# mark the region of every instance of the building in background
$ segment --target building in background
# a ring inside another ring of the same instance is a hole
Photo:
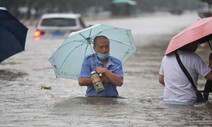
[[[111,10],[112,16],[129,16],[134,14],[135,12],[135,7],[137,4],[135,1],[131,0],[112,0],[111,6]]]

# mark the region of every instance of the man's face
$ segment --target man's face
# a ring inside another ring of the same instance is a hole
[[[103,38],[98,38],[96,41],[94,48],[95,52],[102,54],[106,54],[109,53],[110,48],[109,45],[109,41],[107,39]]]

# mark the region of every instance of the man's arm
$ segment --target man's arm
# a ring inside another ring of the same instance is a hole
[[[159,83],[165,86],[164,80],[164,76],[160,74],[159,77]]]
[[[81,86],[88,86],[92,85],[92,81],[90,77],[90,68],[89,70],[90,66],[89,58],[91,57],[86,57],[83,62],[81,69],[80,75],[78,79],[78,84]]]
[[[109,82],[117,86],[122,86],[123,82],[123,79],[117,75],[118,74],[113,73],[106,68],[101,67],[97,67],[96,69],[97,73],[102,74],[104,74],[103,78],[102,76],[102,81],[106,83],[110,83]]]
[[[79,78],[78,80],[78,84],[81,86],[87,86],[92,85],[92,81],[91,78]]]

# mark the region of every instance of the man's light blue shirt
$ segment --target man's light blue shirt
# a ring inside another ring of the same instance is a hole
[[[84,59],[81,70],[79,78],[89,78],[91,72],[96,70],[96,66],[100,66],[103,67],[103,63],[98,59],[97,58],[95,54],[90,54],[92,55],[89,55]],[[110,83],[105,83],[103,84],[105,89],[104,92],[100,93],[97,93],[95,90],[94,86],[92,85],[87,86],[86,95],[87,96],[99,96],[110,97],[114,97],[118,96],[118,92],[116,86]],[[116,58],[109,56],[108,61],[105,67],[112,72],[116,74],[120,77],[123,78],[123,75],[122,62]]]

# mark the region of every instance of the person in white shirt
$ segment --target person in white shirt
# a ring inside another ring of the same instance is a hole
[[[180,67],[178,63],[174,52],[163,57],[161,65],[159,72],[159,83],[160,83],[165,86],[164,89],[164,95],[163,102],[166,104],[192,104],[197,101],[196,100],[196,95],[192,85]],[[206,78],[208,80],[212,80],[212,69],[211,71],[212,63],[212,53],[210,54],[209,59],[209,66],[203,62],[203,61],[195,52],[198,47],[199,43],[197,42],[193,42],[189,44],[188,44],[177,50],[177,52],[183,64],[191,76],[195,84],[197,84],[198,77],[199,75]]]

